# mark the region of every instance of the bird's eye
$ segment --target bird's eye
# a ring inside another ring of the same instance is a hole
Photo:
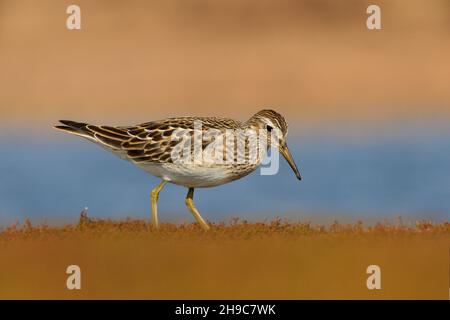
[[[267,131],[270,132],[274,129],[270,126],[268,125],[267,125]]]

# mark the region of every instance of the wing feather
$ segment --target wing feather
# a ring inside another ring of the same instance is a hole
[[[149,122],[133,126],[121,126],[93,125],[66,120],[59,121],[65,126],[56,126],[56,128],[61,130],[87,138],[104,146],[111,149],[111,151],[131,161],[137,162],[172,163],[171,153],[180,140],[188,136],[192,137],[194,134],[195,125],[196,120],[201,122],[201,129],[204,133],[211,128],[218,129],[222,131],[226,129],[240,128],[243,124],[232,119],[210,118],[182,117],[184,118],[171,118],[159,121]],[[202,149],[206,148],[212,141],[202,141]],[[183,129],[183,132],[177,131],[177,129]],[[171,139],[174,135],[177,139]]]

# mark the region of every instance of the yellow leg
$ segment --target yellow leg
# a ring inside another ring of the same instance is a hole
[[[151,198],[152,218],[152,223],[153,227],[157,229],[158,227],[158,220],[157,207],[157,203],[159,195],[159,193],[162,189],[167,183],[167,181],[163,180],[158,186],[151,191]]]
[[[194,188],[189,188],[189,190],[185,200],[185,202],[187,206],[193,215],[196,220],[201,226],[205,231],[208,231],[210,228],[206,222],[203,219],[198,211],[195,207],[193,201]]]

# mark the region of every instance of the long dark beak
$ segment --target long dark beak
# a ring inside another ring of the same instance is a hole
[[[279,146],[279,150],[280,152],[286,160],[296,175],[296,177],[300,180],[302,179],[296,164],[295,163],[291,154],[286,144],[283,144]]]

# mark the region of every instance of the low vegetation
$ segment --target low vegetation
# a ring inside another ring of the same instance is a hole
[[[337,221],[328,226],[306,222],[295,222],[281,219],[259,222],[251,222],[236,218],[226,222],[210,223],[212,228],[210,232],[204,232],[196,223],[184,223],[180,224],[170,223],[162,223],[157,231],[145,220],[128,219],[120,221],[95,219],[89,218],[85,215],[81,215],[78,223],[57,227],[46,224],[34,225],[28,219],[22,224],[16,223],[7,227],[0,228],[0,241],[20,239],[55,237],[59,238],[72,237],[90,237],[107,238],[126,237],[175,238],[181,239],[202,238],[212,239],[217,238],[244,239],[268,237],[341,236],[390,235],[450,235],[450,222],[436,223],[432,221],[420,220],[413,223],[404,223],[400,217],[396,223],[382,222],[369,226],[365,226],[362,221],[346,224],[342,224]]]
[[[77,223],[63,226],[33,225],[30,221],[1,228],[0,233],[0,299],[267,299],[448,299],[448,283],[450,232],[450,222],[435,223],[428,221],[405,223],[400,220],[394,223],[384,222],[368,226],[361,222],[349,224],[333,223],[329,225],[319,225],[308,222],[295,222],[278,219],[272,221],[252,222],[237,219],[224,223],[211,223],[211,231],[205,232],[195,223],[180,224],[162,223],[158,232],[146,221],[129,219],[121,221],[92,219],[83,214]],[[367,267],[375,264],[381,268],[382,290],[367,290]],[[81,271],[81,290],[67,290],[67,266],[78,265]]]

